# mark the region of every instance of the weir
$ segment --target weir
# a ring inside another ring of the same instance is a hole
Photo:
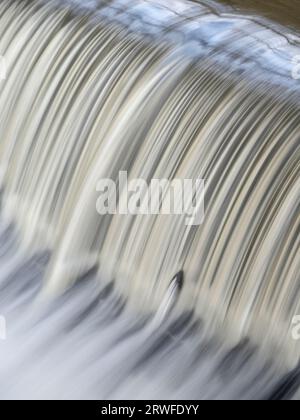
[[[0,5],[0,54],[5,67],[5,75],[0,82],[0,176],[1,188],[0,281],[0,314],[6,317],[7,340],[0,344],[0,356],[5,362],[0,371],[7,382],[0,383],[0,396],[49,397],[61,393],[67,398],[131,397],[212,398],[296,397],[300,381],[299,369],[300,341],[293,338],[293,321],[300,313],[300,217],[300,80],[295,76],[300,49],[300,37],[296,25],[235,9],[226,2],[178,0],[42,1],[3,0]],[[205,214],[201,225],[186,224],[186,214],[98,214],[97,207],[99,180],[115,180],[119,197],[125,191],[118,181],[120,172],[127,172],[129,180],[141,179],[150,185],[152,179],[204,179]],[[25,368],[20,380],[14,383],[9,379],[20,363]],[[235,380],[224,390],[224,383],[231,374]],[[216,377],[220,379],[206,388],[207,379]],[[78,341],[80,347],[65,361]],[[16,353],[22,341],[25,352]]]

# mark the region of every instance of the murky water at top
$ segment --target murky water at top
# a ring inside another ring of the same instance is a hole
[[[261,16],[261,15],[269,19],[271,19],[289,27],[293,27],[294,29],[299,30],[300,26],[299,4],[298,0],[275,0],[271,3],[267,0],[221,0],[221,2],[234,7],[236,11],[246,12],[256,18]]]

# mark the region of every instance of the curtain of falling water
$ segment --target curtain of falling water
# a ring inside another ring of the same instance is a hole
[[[285,33],[282,27],[232,14],[219,15],[217,3],[214,10],[203,2],[175,1],[171,10],[166,1],[132,1],[90,2],[91,8],[83,9],[73,2],[3,0],[0,6],[0,50],[7,62],[7,78],[1,86],[0,145],[1,186],[4,193],[3,216],[17,224],[22,234],[24,247],[32,252],[42,249],[51,250],[51,259],[45,279],[45,293],[61,292],[89,270],[97,267],[104,282],[115,280],[118,288],[138,310],[158,308],[171,279],[179,270],[184,270],[186,279],[177,310],[193,308],[213,325],[229,324],[237,337],[251,334],[263,344],[275,341],[295,362],[299,356],[299,347],[290,338],[290,324],[294,315],[300,313],[299,259],[299,208],[300,204],[299,161],[299,81],[292,79],[291,61],[300,51],[297,33]],[[149,182],[154,178],[206,179],[205,220],[201,226],[185,226],[185,216],[133,216],[115,215],[99,216],[96,211],[97,181],[103,178],[117,179],[120,170],[129,172],[129,179],[142,178]]]

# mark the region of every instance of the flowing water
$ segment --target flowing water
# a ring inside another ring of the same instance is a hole
[[[296,29],[213,1],[165,0],[34,1],[3,0],[0,5],[0,53],[5,58],[6,77],[0,84],[0,156],[1,210],[0,261],[0,313],[7,318],[7,339],[0,342],[1,371],[0,398],[295,398],[300,382],[299,364],[300,342],[292,338],[292,320],[300,311],[299,253],[300,203],[300,83],[296,59],[300,56],[300,37]],[[205,219],[200,226],[186,226],[185,215],[99,215],[96,210],[98,179],[110,178],[117,182],[120,171],[127,171],[130,179],[205,179]]]

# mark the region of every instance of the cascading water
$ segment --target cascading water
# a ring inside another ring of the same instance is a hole
[[[300,54],[300,38],[296,30],[263,18],[238,13],[228,6],[211,1],[176,0],[46,1],[3,0],[0,5],[0,53],[5,59],[6,77],[0,84],[0,168],[1,172],[0,313],[7,318],[7,340],[0,342],[0,398],[295,398],[300,385],[299,342],[292,337],[292,321],[300,312],[299,252],[300,164],[300,88],[295,61]],[[129,179],[205,179],[205,218],[200,226],[188,226],[184,215],[99,215],[96,210],[98,180],[109,178],[117,182],[120,171],[127,171]]]

